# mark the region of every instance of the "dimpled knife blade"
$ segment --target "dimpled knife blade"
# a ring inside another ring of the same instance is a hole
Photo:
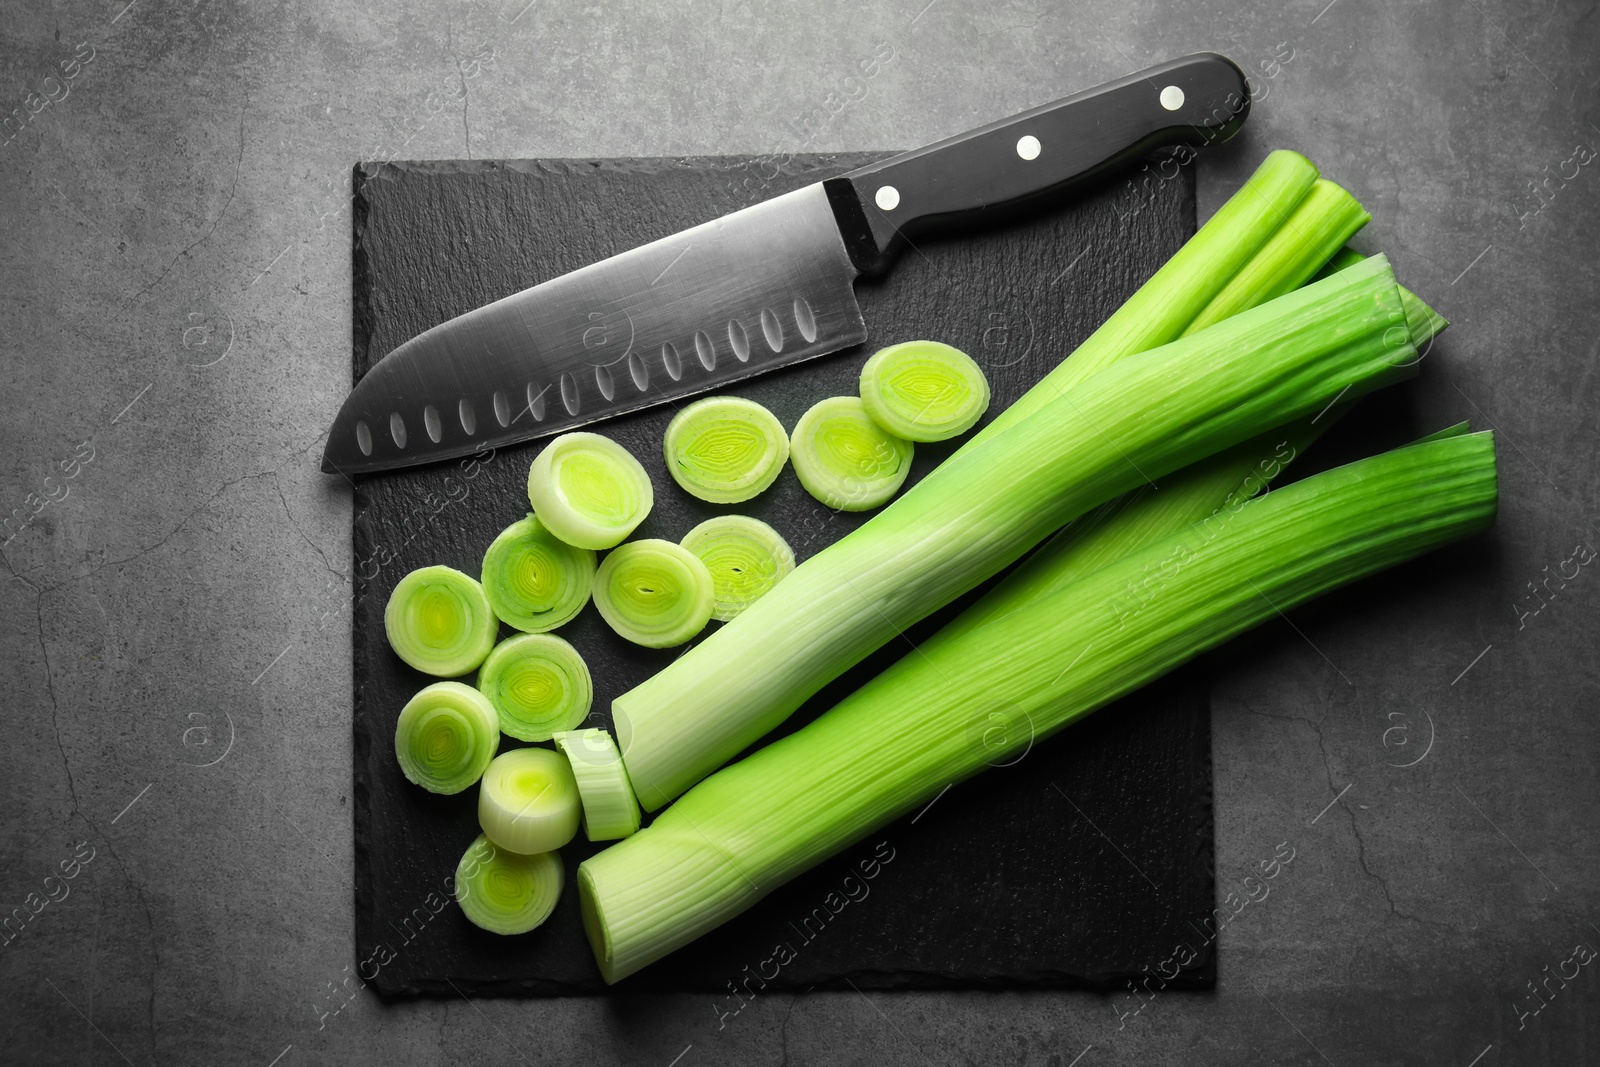
[[[326,445],[323,469],[355,474],[455,457],[529,438],[554,433],[687,394],[706,392],[741,378],[860,343],[867,334],[852,288],[854,269],[821,186],[811,185],[548,281],[443,323],[396,347],[363,377],[344,404]]]

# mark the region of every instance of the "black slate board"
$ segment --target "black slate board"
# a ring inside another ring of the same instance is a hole
[[[1213,903],[1209,728],[1203,685],[1185,672],[1036,747],[1015,765],[983,774],[778,891],[748,913],[616,988],[708,992],[719,1014],[764,989],[1113,985],[1163,961],[1209,917]],[[413,567],[442,562],[476,574],[483,551],[499,529],[525,514],[525,471],[540,446],[536,441],[472,459],[373,477],[357,485],[354,527],[355,832],[357,972],[383,996],[594,993],[604,990],[581,932],[572,873],[593,847],[581,841],[564,850],[569,885],[551,921],[526,936],[502,939],[476,930],[446,898],[446,879],[476,832],[475,791],[445,799],[405,784],[392,755],[392,734],[400,706],[429,679],[400,663],[383,639],[382,608],[396,581]],[[874,157],[801,157],[782,170],[748,159],[469,162],[358,166],[354,227],[355,377],[406,337],[496,297]],[[788,427],[818,398],[854,392],[861,361],[880,344],[921,336],[949,341],[981,360],[1001,410],[1079,342],[1180,245],[1194,227],[1193,178],[1188,172],[1131,198],[1113,186],[1059,210],[990,232],[919,242],[885,281],[857,286],[871,335],[868,345],[729,388],[769,406]],[[671,405],[614,419],[601,427],[640,457],[657,484],[657,507],[637,535],[676,538],[719,508],[690,499],[668,479],[659,449]],[[598,717],[609,727],[609,701],[680,654],[639,649],[612,635],[592,606],[563,631],[592,664]],[[763,498],[740,507],[782,530],[803,560],[864,521],[812,501],[789,470]],[[796,728],[908,649],[888,646],[817,697],[788,724]],[[1215,961],[1208,944],[1171,985],[1206,989],[1215,983]],[[913,482],[955,446],[918,446]],[[959,604],[907,637],[928,633]]]

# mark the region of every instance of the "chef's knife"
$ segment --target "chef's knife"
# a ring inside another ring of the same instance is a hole
[[[354,387],[329,433],[322,462],[325,472],[364,473],[445,459],[569,429],[842,349],[866,340],[867,332],[851,286],[856,276],[886,271],[906,238],[935,227],[985,222],[1091,183],[1159,148],[1215,142],[1233,136],[1248,115],[1250,92],[1240,68],[1220,55],[1200,53],[1163,64],[943,141],[799,189],[542,283],[437,325],[386,354]]]

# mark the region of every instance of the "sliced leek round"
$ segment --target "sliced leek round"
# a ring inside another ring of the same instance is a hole
[[[581,807],[577,784],[567,757],[546,748],[518,748],[499,754],[484,773],[480,787],[478,813],[481,828],[490,841],[503,850],[525,855],[555,851],[572,840],[580,822]]]
[[[431,684],[416,694],[403,708],[397,722],[395,740],[397,758],[406,779],[436,794],[456,794],[479,781],[495,756],[500,737],[499,718],[492,704],[477,690],[458,682],[445,681]]]
[[[714,607],[714,584],[707,567],[692,553],[678,545],[661,539],[641,539],[616,548],[602,561],[595,581],[594,600],[601,614],[619,635],[645,647],[664,648],[679,645],[697,635],[711,618]]]
[[[789,440],[779,420],[764,406],[743,398],[724,396],[701,399],[680,410],[671,421],[663,438],[667,470],[683,489],[703,501],[725,504],[747,501],[766,490],[775,480],[789,457]]]
[[[569,545],[553,533],[533,514],[502,530],[487,550],[483,559],[481,584],[494,613],[509,626],[528,633],[541,633],[560,627],[573,619],[588,601],[598,563],[594,551]]]
[[[553,737],[556,747],[568,757],[582,803],[582,826],[589,841],[619,840],[637,831],[640,827],[641,813],[615,742],[607,731],[596,727],[580,730],[560,732]]]
[[[734,618],[795,568],[795,556],[787,542],[769,524],[741,514],[714,517],[699,524],[684,537],[681,544],[705,564],[713,579],[713,618],[724,621]]]
[[[563,891],[564,871],[559,855],[553,852],[523,856],[497,847],[484,835],[479,835],[458,863],[454,883],[456,898],[467,918],[481,928],[493,933],[507,935],[525,933],[541,925],[551,914]]]
[[[592,676],[582,657],[570,643],[553,634],[519,634],[496,645],[479,671],[477,687],[497,710],[500,731],[523,741],[545,741],[558,731],[572,729],[588,715],[593,699]]]
[[[869,415],[860,397],[834,397],[818,402],[801,417],[791,437],[791,459],[800,481],[810,494],[831,508],[848,511],[870,510],[888,502],[901,487],[909,471],[913,450],[911,442],[884,431]]]
[[[480,583],[466,574],[446,566],[428,566],[412,571],[403,577],[390,596],[385,608],[384,623],[388,642],[400,658],[419,671],[441,677],[466,675],[480,665],[493,647],[499,624]]]
[[[882,348],[864,364],[860,379],[860,394],[869,415],[886,433],[915,442],[932,442],[946,440],[970,429],[988,408],[991,389],[980,367],[966,354],[950,345],[920,339]]]
[[[592,550],[608,549],[624,541],[647,515],[653,504],[652,485],[643,467],[623,446],[604,436],[584,431],[559,435],[545,447],[531,465],[528,480],[528,497],[537,516],[557,537],[571,545]]]

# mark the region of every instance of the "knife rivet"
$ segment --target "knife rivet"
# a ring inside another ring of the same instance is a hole
[[[1159,96],[1159,102],[1164,109],[1171,111],[1176,111],[1184,105],[1185,95],[1182,89],[1175,85],[1169,85],[1162,89]]]
[[[874,198],[877,206],[884,211],[892,211],[897,207],[900,201],[899,191],[892,185],[884,185],[877,190]]]
[[[1025,135],[1017,141],[1016,150],[1019,157],[1027,162],[1036,159],[1040,154],[1042,146],[1038,138],[1032,135]]]

